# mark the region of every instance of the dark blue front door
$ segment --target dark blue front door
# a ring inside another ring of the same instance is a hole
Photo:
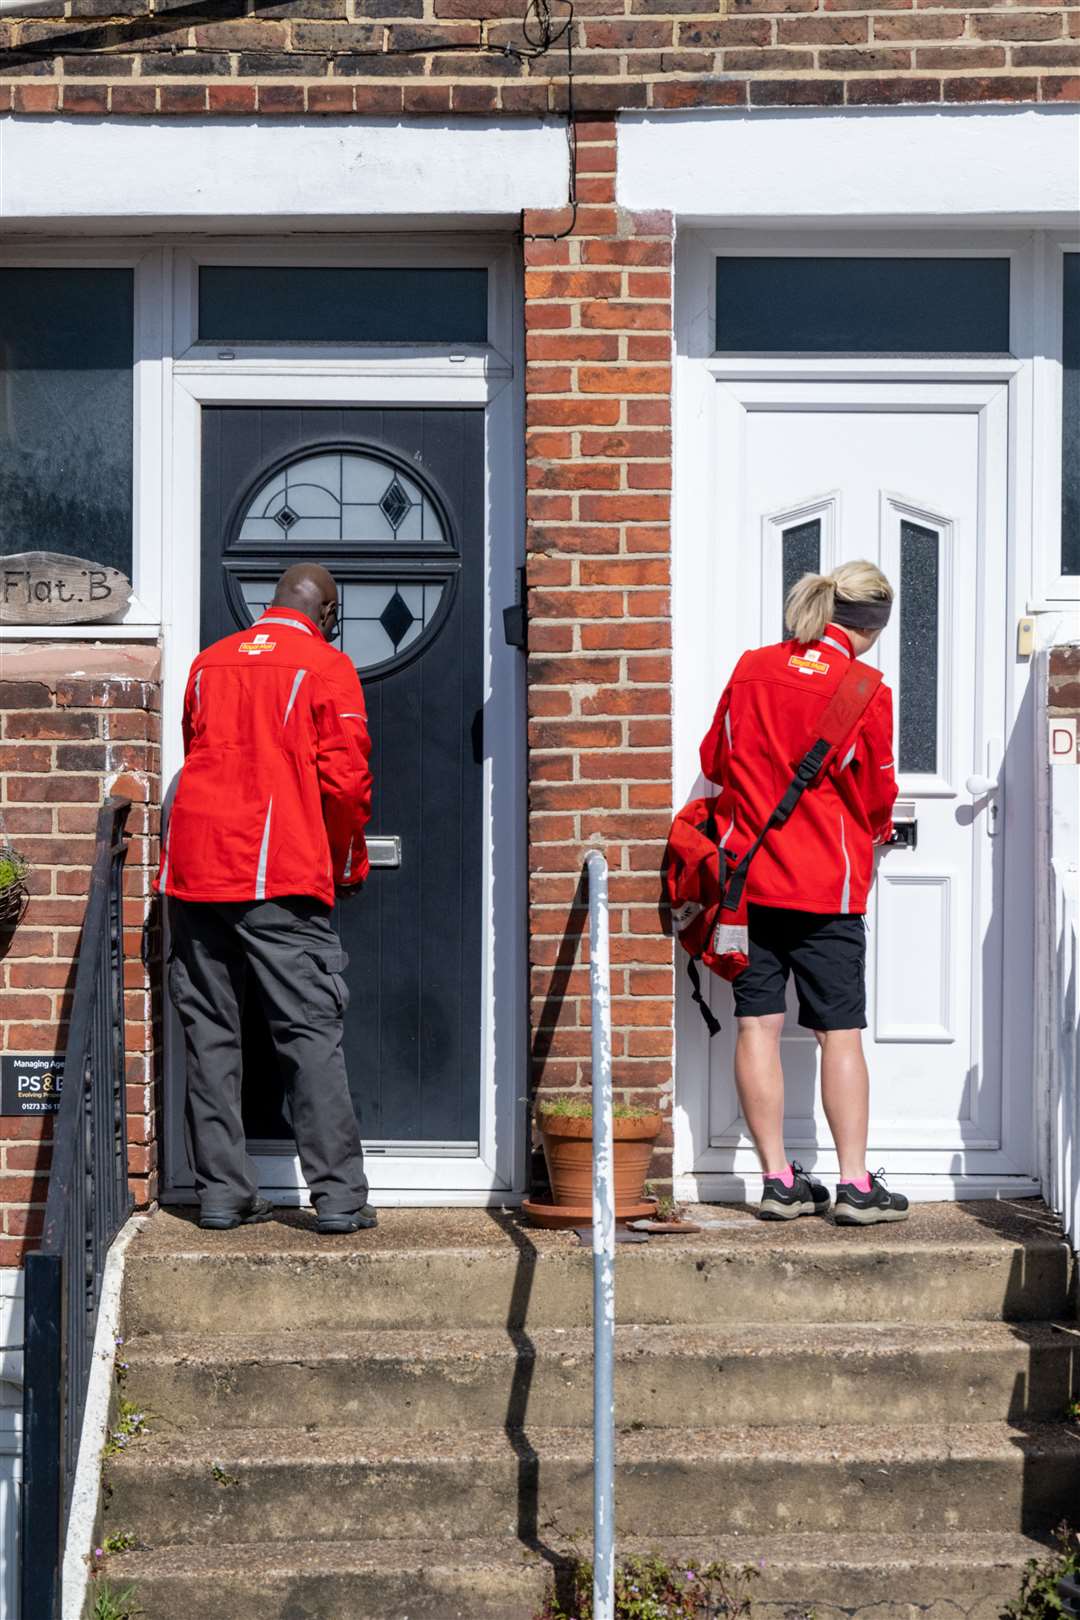
[[[376,865],[362,895],[338,907],[334,918],[349,958],[346,1046],[351,1088],[367,1142],[476,1145],[479,1131],[481,1036],[483,593],[484,589],[483,414],[467,409],[387,410],[383,409],[206,408],[203,433],[201,633],[204,646],[251,621],[268,601],[279,573],[293,561],[317,560],[333,572],[341,595],[343,648],[356,662],[364,686],[373,746],[374,802],[370,832]],[[245,1033],[245,1116],[252,1141],[287,1143],[291,1134],[266,1030],[253,1007]]]

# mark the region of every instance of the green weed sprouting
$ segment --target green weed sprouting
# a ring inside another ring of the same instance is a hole
[[[761,1571],[750,1564],[739,1569],[723,1561],[705,1564],[689,1561],[671,1564],[658,1554],[625,1559],[617,1570],[615,1581],[615,1620],[748,1620],[752,1615],[750,1588]],[[551,1591],[535,1620],[593,1620],[593,1569],[588,1560],[578,1559],[572,1566],[564,1596]],[[792,1616],[789,1620],[814,1620],[811,1615]]]
[[[90,1620],[138,1620],[146,1612],[136,1606],[134,1587],[128,1587],[121,1591],[115,1592],[108,1586],[102,1585],[96,1591]]]
[[[1080,1534],[1062,1522],[1055,1532],[1056,1548],[1041,1559],[1032,1558],[1025,1566],[1019,1598],[1006,1606],[1005,1613],[1011,1620],[1057,1620],[1068,1613],[1057,1593],[1058,1584],[1063,1577],[1080,1575]]]
[[[135,1406],[133,1402],[121,1399],[119,1403],[119,1412],[118,1421],[107,1437],[103,1450],[103,1457],[108,1458],[123,1452],[132,1440],[143,1436],[149,1432],[147,1426],[149,1414]]]

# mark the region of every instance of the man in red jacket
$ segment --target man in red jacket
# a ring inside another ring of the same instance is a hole
[[[250,983],[266,1019],[287,1084],[297,1148],[322,1232],[349,1232],[374,1225],[359,1129],[350,1097],[342,1047],[346,959],[329,919],[334,897],[357,893],[369,871],[363,832],[370,812],[369,742],[363,693],[352,660],[328,644],[338,621],[338,589],[326,569],[306,564],[290,568],[280,579],[271,608],[251,627],[204,649],[191,667],[182,714],[185,756],[163,844],[157,888],[169,897],[170,945],[169,988],[185,1033],[188,1074],[186,1120],[203,1228],[226,1229],[268,1219],[271,1207],[258,1197],[256,1168],[246,1152],[241,1106],[243,996]]]

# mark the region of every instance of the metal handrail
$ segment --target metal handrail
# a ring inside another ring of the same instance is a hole
[[[96,851],[80,945],[60,1105],[54,1121],[53,1156],[41,1247],[26,1257],[20,1606],[23,1620],[52,1620],[59,1613],[62,1550],[76,1467],[105,1260],[110,1246],[133,1207],[127,1179],[123,959],[123,866],[127,848],[124,827],[131,805],[127,799],[109,798],[98,816]]]
[[[608,869],[605,857],[597,850],[586,856],[589,909],[593,1146],[592,1209],[594,1367],[594,1575],[593,1620],[614,1620],[614,1469],[615,1207],[613,1147],[612,1049],[609,944]]]

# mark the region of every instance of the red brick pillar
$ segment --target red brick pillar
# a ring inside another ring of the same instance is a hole
[[[156,864],[160,814],[158,648],[92,648],[76,645],[7,644],[1,681],[0,806],[4,837],[30,860],[30,902],[18,927],[0,931],[0,1047],[7,1052],[63,1052],[66,1045],[78,947],[95,847],[93,834],[101,802],[112,792],[135,801],[127,823],[131,835],[124,881],[125,1022],[130,1185],[139,1206],[157,1197],[159,998],[160,954],[150,884]],[[50,1157],[51,1120],[0,1118],[0,1214],[0,1265],[17,1264],[41,1231]]]
[[[579,212],[572,233],[556,241],[542,239],[566,228],[569,211],[531,212],[525,218],[528,443],[529,781],[530,947],[533,1081],[547,1093],[589,1086],[590,1015],[582,863],[590,848],[602,849],[609,861],[615,1084],[622,1100],[658,1104],[668,1120],[653,1169],[659,1178],[671,1175],[672,947],[659,912],[659,867],[671,810],[670,490],[671,486],[672,229],[670,215],[621,211],[615,203],[616,123],[597,119],[577,123]]]

